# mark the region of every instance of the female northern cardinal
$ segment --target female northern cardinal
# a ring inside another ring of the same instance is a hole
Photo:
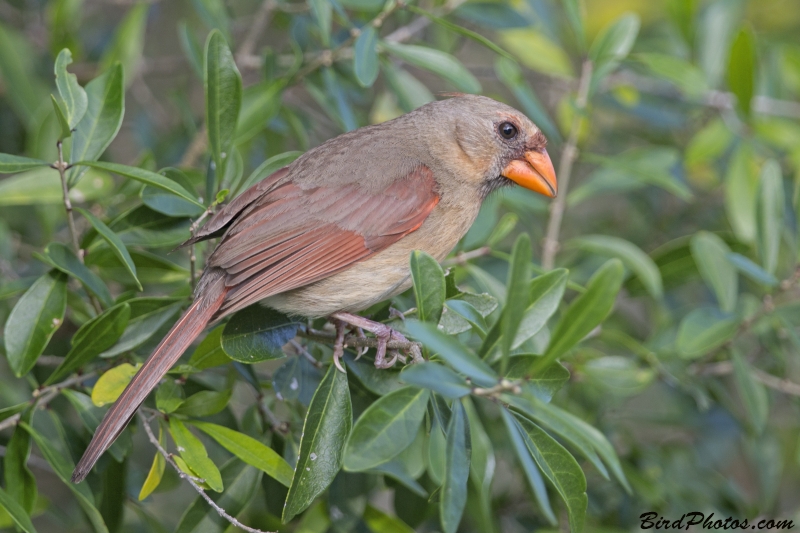
[[[386,326],[351,314],[406,290],[410,285],[409,254],[420,249],[442,261],[474,222],[483,200],[495,189],[514,183],[552,198],[557,192],[555,172],[545,147],[547,139],[533,123],[517,110],[486,97],[463,95],[429,104],[394,120],[349,132],[330,140],[250,188],[217,213],[187,244],[215,237],[222,237],[206,264],[192,304],[151,355],[104,418],[72,476],[72,482],[81,482],[104,451],[111,445],[149,393],[208,324],[257,302],[288,314],[309,317],[330,316],[337,325],[339,343],[334,353],[340,356],[343,327],[348,324],[373,332],[380,339],[375,365],[385,368],[386,340],[403,337]]]

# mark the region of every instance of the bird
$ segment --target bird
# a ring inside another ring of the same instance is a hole
[[[474,223],[483,201],[495,190],[515,184],[552,198],[558,193],[555,171],[546,149],[547,140],[539,128],[520,111],[490,98],[476,95],[453,95],[446,99],[431,102],[393,120],[356,129],[330,139],[249,188],[224,206],[184,245],[219,237],[218,243],[207,260],[191,304],[146,361],[111,408],[106,413],[71,477],[74,483],[84,480],[97,460],[108,449],[165,374],[206,327],[256,302],[291,316],[328,317],[336,326],[335,362],[341,354],[345,326],[372,332],[378,339],[375,367],[385,368],[395,361],[386,361],[386,344],[390,339],[406,340],[398,331],[355,314],[411,287],[409,256],[419,249],[442,261]]]

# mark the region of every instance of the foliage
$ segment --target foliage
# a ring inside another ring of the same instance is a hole
[[[0,526],[26,531],[225,531],[228,519],[269,531],[431,531],[630,530],[647,510],[674,518],[696,509],[749,520],[757,516],[799,519],[798,358],[798,180],[800,168],[800,56],[797,8],[775,0],[628,2],[637,12],[621,12],[612,0],[447,1],[338,0],[165,3],[86,5],[79,0],[0,4],[0,323],[4,323],[0,375]],[[500,191],[487,201],[471,231],[443,266],[421,251],[408,258],[414,288],[365,312],[422,344],[427,362],[379,372],[368,355],[345,354],[346,374],[332,364],[332,334],[323,320],[307,321],[252,306],[209,330],[174,368],[83,484],[70,484],[71,470],[107,409],[190,300],[192,286],[211,247],[205,242],[171,254],[219,206],[317,144],[341,132],[393,118],[452,90],[487,94],[522,109],[546,134],[559,169],[560,196],[552,206],[519,188]],[[203,500],[182,477],[206,492]]]

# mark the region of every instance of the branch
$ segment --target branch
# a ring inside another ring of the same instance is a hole
[[[458,252],[455,256],[445,260],[441,263],[443,267],[466,264],[469,260],[489,255],[493,252],[490,246],[485,246],[483,247],[466,252]]]
[[[347,335],[344,339],[344,347],[353,347],[357,348],[361,347],[378,348],[378,339],[373,337],[358,337],[351,335]],[[330,344],[334,344],[337,336],[310,329],[307,331],[298,330],[297,335],[313,341]],[[388,341],[386,345],[388,349],[393,349],[406,350],[414,348],[422,348],[422,344],[417,342],[395,340],[393,339]]]
[[[258,38],[264,29],[270,21],[271,15],[277,6],[276,0],[264,0],[259,9],[255,14],[253,22],[250,27],[236,54],[236,58],[237,62],[253,55]]]
[[[74,250],[79,259],[83,261],[74,220],[72,204],[69,198],[69,189],[65,173],[68,167],[63,158],[62,140],[57,141],[58,156],[58,160],[53,166],[59,173],[62,186],[63,200],[64,206],[66,211],[69,231]]]
[[[81,383],[97,375],[97,371],[92,371],[87,373],[71,377],[59,383],[39,389],[34,390],[30,402],[33,407],[40,405],[45,406],[63,390],[67,388]],[[0,431],[16,425],[20,419],[22,414],[18,413],[0,422]]]
[[[767,373],[757,368],[752,368],[753,378],[768,387],[793,396],[800,396],[800,384],[787,379],[782,379]],[[721,376],[733,373],[733,365],[731,361],[720,362],[690,367],[690,372],[699,376]]]
[[[583,64],[574,114],[568,140],[562,151],[558,172],[559,194],[551,206],[542,253],[542,267],[549,271],[554,267],[555,257],[559,247],[559,235],[564,212],[566,207],[568,188],[573,165],[578,153],[577,145],[579,132],[583,115],[587,105],[589,89],[593,70],[593,63],[587,59]]]
[[[203,488],[199,486],[195,478],[182,471],[174,461],[171,454],[166,451],[161,445],[150,427],[148,419],[142,414],[138,412],[138,415],[141,419],[149,440],[156,448],[158,452],[164,457],[165,461],[173,467],[181,478],[186,480],[195,490],[220,516],[231,524],[241,529],[250,533],[272,533],[246,526],[230,515],[213,501],[206,493]]]

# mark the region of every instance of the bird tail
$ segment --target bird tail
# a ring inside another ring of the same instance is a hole
[[[207,285],[203,292],[183,314],[140,369],[114,404],[105,415],[72,475],[71,482],[78,483],[84,480],[101,455],[109,448],[124,429],[138,408],[167,372],[177,361],[182,354],[206,327],[222,304],[227,290],[223,279],[217,279],[215,283]]]

